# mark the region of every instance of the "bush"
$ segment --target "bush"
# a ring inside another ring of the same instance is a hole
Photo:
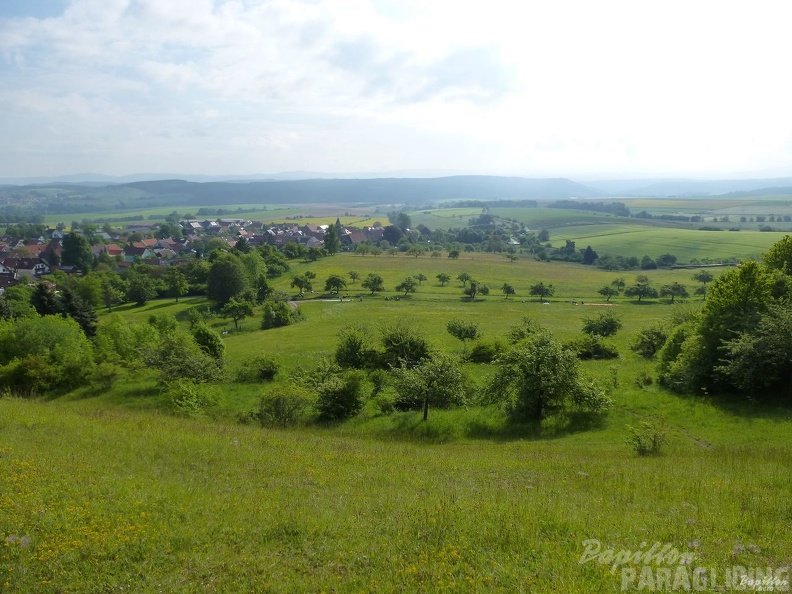
[[[590,335],[597,335],[603,337],[611,336],[615,334],[621,329],[623,325],[619,317],[609,311],[604,312],[593,318],[587,317],[583,319],[583,332]]]
[[[289,325],[301,318],[301,317],[296,307],[293,312],[291,305],[288,302],[280,300],[269,300],[264,303],[263,310],[262,329],[270,329]]]
[[[57,365],[53,365],[44,357],[40,355],[30,355],[21,359],[15,360],[0,369],[0,388],[15,396],[24,397],[36,397],[44,394],[61,383],[62,378],[61,371]]]
[[[467,361],[474,363],[491,363],[506,350],[506,345],[499,339],[488,341],[482,341],[474,345],[467,356]]]
[[[203,352],[212,357],[221,365],[223,364],[225,349],[225,345],[220,335],[214,330],[203,324],[199,324],[193,330],[193,336]]]
[[[106,390],[110,390],[118,379],[123,378],[126,374],[126,370],[119,365],[109,362],[102,362],[97,364],[92,375],[92,381],[99,387]]]
[[[363,408],[363,387],[364,375],[360,372],[355,371],[340,375],[334,375],[318,386],[318,397],[315,407],[319,414],[320,419],[333,421],[346,419],[354,416]]]
[[[281,367],[277,360],[266,355],[260,355],[243,361],[242,366],[238,372],[236,381],[247,382],[272,381]]]
[[[655,324],[638,331],[630,345],[630,349],[645,358],[652,358],[658,353],[665,343],[667,338],[667,334],[663,326],[659,324]]]
[[[637,427],[627,426],[630,433],[626,441],[637,455],[642,456],[659,455],[662,449],[669,441],[665,426],[647,421],[641,421]]]
[[[177,415],[192,417],[199,417],[204,415],[206,410],[216,405],[218,401],[216,393],[208,386],[198,384],[187,378],[178,378],[164,385],[164,392],[171,408]]]
[[[294,384],[290,384],[284,387],[274,388],[263,395],[260,401],[258,412],[253,415],[263,427],[279,427],[283,428],[297,424],[305,411],[312,401],[306,390]]]
[[[400,319],[394,324],[383,329],[381,340],[385,351],[382,358],[385,365],[396,367],[416,364],[430,357],[429,344],[424,336],[410,324]]]
[[[517,343],[533,335],[541,330],[541,326],[529,318],[528,317],[524,317],[519,324],[517,324],[511,327],[508,332],[508,338],[511,343]]]
[[[372,345],[370,336],[366,329],[352,326],[350,326],[342,329],[339,333],[339,341],[335,353],[335,361],[341,368],[350,369],[362,369],[376,364],[378,356]]]
[[[618,358],[618,351],[610,345],[604,343],[602,337],[597,335],[588,335],[588,334],[570,342],[566,345],[570,350],[574,351],[579,359],[584,360],[604,360]]]
[[[458,360],[443,354],[438,354],[433,358],[411,368],[402,368],[394,370],[397,395],[394,405],[397,410],[424,410],[424,419],[427,418],[429,405],[440,408],[447,408],[464,405],[467,397],[466,393],[469,380],[461,368]]]

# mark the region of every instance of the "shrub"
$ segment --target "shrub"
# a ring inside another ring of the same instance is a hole
[[[570,342],[566,345],[570,350],[574,351],[579,359],[584,360],[604,360],[618,358],[618,351],[610,345],[604,343],[601,336],[587,334],[576,339]]]
[[[362,369],[371,366],[376,363],[378,357],[376,352],[373,347],[370,335],[365,328],[349,326],[339,332],[339,341],[335,353],[335,361],[342,368]]]
[[[638,331],[630,345],[631,350],[646,358],[652,358],[658,353],[665,343],[667,338],[667,334],[663,326],[659,324],[655,324]]]
[[[483,341],[476,344],[472,347],[467,357],[467,361],[474,363],[491,363],[506,350],[506,345],[499,339],[488,341]]]
[[[200,324],[193,329],[193,336],[203,352],[212,357],[222,366],[225,350],[225,345],[220,335],[214,330],[203,324]]]
[[[334,375],[318,386],[318,398],[315,406],[321,420],[343,420],[354,416],[363,408],[363,387],[364,375],[360,372],[355,371],[340,375]]]
[[[306,390],[294,384],[289,384],[265,392],[260,401],[258,412],[254,414],[263,427],[280,427],[284,428],[298,423],[306,409],[312,401]]]
[[[171,408],[176,414],[191,417],[199,417],[204,415],[206,410],[217,404],[218,400],[216,393],[208,386],[198,384],[187,378],[178,378],[164,385],[164,392]]]
[[[37,355],[30,355],[21,359],[15,360],[0,369],[0,387],[15,396],[24,397],[34,397],[42,395],[61,383],[62,377],[59,367],[50,363],[45,356]]]
[[[249,382],[272,381],[281,367],[277,360],[266,355],[260,355],[243,361],[242,366],[238,372],[237,380],[241,382]]]
[[[270,329],[289,325],[301,318],[296,307],[293,311],[291,306],[288,302],[280,300],[269,300],[264,303],[263,310],[262,329]]]
[[[383,362],[387,365],[394,367],[408,366],[416,364],[430,357],[429,345],[425,337],[411,324],[401,319],[394,324],[383,329],[381,339],[384,349]]]
[[[541,327],[535,322],[528,317],[524,317],[519,324],[512,326],[509,330],[507,335],[510,342],[512,343],[516,343],[528,338],[541,330]]]
[[[102,362],[97,364],[93,372],[91,379],[97,386],[106,390],[110,390],[118,379],[123,378],[126,374],[126,370],[119,365],[109,362]]]
[[[662,449],[669,441],[665,426],[647,421],[641,421],[637,427],[628,426],[629,434],[626,441],[637,455],[642,456],[659,455]]]
[[[440,354],[414,367],[394,370],[397,395],[394,405],[397,410],[418,410],[422,408],[424,412],[424,421],[427,417],[429,406],[441,408],[464,405],[466,400],[466,389],[469,382],[458,361],[450,356]]]
[[[620,318],[611,312],[604,312],[593,318],[587,317],[583,319],[583,332],[590,335],[597,335],[602,337],[606,337],[614,335],[621,329],[623,325]]]

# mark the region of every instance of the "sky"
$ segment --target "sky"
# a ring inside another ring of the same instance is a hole
[[[237,175],[300,171],[335,173],[396,172],[480,173],[587,179],[615,177],[719,177],[792,175],[792,79],[789,75],[789,7],[785,1],[487,0],[0,0],[0,177],[52,176],[87,172],[103,174],[166,173]]]

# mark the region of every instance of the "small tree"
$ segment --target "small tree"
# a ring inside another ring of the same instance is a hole
[[[424,254],[426,250],[420,245],[416,244],[411,246],[407,252],[407,254],[416,258]]]
[[[351,368],[362,369],[371,365],[376,359],[377,355],[372,343],[370,333],[364,328],[349,326],[341,330],[338,335],[339,339],[335,354],[335,360],[339,367],[344,368]]]
[[[507,298],[511,296],[515,295],[515,290],[513,286],[509,284],[505,283],[501,286],[501,290]]]
[[[363,396],[363,384],[364,376],[360,371],[347,372],[344,376],[334,375],[318,386],[318,396],[315,407],[319,414],[320,419],[330,421],[342,420],[355,416],[362,408],[364,403]]]
[[[427,278],[424,274],[420,273],[412,277],[415,278],[418,282],[420,286],[422,282],[427,280]]]
[[[671,296],[671,303],[674,303],[676,297],[685,298],[689,297],[689,294],[687,290],[685,285],[683,285],[678,282],[673,282],[672,284],[662,286],[660,292],[660,296]]]
[[[393,367],[413,366],[430,357],[430,348],[425,336],[415,328],[413,324],[400,319],[395,323],[383,328],[381,339],[384,349],[383,362]]]
[[[620,291],[612,285],[607,285],[598,290],[598,294],[602,295],[602,296],[606,297],[606,302],[609,302],[610,298],[619,295]]]
[[[237,330],[238,330],[238,322],[247,317],[253,315],[253,306],[249,301],[237,298],[232,298],[221,310],[222,317],[232,319]]]
[[[303,296],[304,292],[312,290],[312,284],[311,279],[306,274],[298,275],[292,278],[291,285],[292,288],[297,288],[299,292],[299,296]]]
[[[168,270],[164,277],[165,286],[169,297],[174,297],[178,304],[179,297],[187,294],[189,288],[187,280],[182,271],[175,267],[171,266]]]
[[[706,270],[702,270],[693,274],[692,278],[696,281],[702,283],[702,286],[696,289],[696,294],[701,294],[706,301],[706,287],[708,283],[712,281],[714,277],[710,271]]]
[[[353,284],[356,283],[360,276],[358,272],[354,271],[349,271],[348,274]]]
[[[446,327],[448,332],[463,343],[463,351],[466,351],[466,345],[467,341],[476,340],[480,335],[478,325],[472,322],[470,322],[457,318],[449,321]]]
[[[648,277],[644,275],[638,275],[635,280],[635,284],[625,289],[624,295],[630,297],[638,297],[639,304],[644,297],[651,298],[655,298],[659,296],[657,290],[650,286],[650,282]]]
[[[363,287],[370,290],[372,295],[376,292],[384,291],[384,282],[381,276],[377,274],[373,273],[369,273],[362,283]]]
[[[447,274],[443,273],[439,273],[436,277],[439,282],[440,282],[441,286],[443,286],[451,280],[451,277]]]
[[[529,294],[532,296],[537,296],[540,298],[540,302],[544,303],[544,299],[550,297],[554,294],[555,290],[554,286],[551,284],[545,285],[542,281],[530,287]]]
[[[409,292],[414,292],[417,290],[418,284],[413,277],[406,277],[402,282],[395,287],[395,291],[404,291],[406,297]]]
[[[461,273],[457,276],[457,280],[461,281],[463,284],[463,288],[466,287],[467,282],[471,280],[473,280],[472,279],[471,275],[465,272]]]
[[[332,275],[328,277],[325,283],[325,291],[329,291],[332,293],[338,293],[342,289],[346,287],[346,282],[341,276],[337,275]]]
[[[583,332],[590,335],[597,335],[603,337],[611,336],[617,333],[623,326],[619,317],[610,312],[604,312],[593,318],[587,317],[583,319]]]
[[[453,259],[458,259],[460,255],[460,251],[456,249],[455,249],[448,251],[448,258]]]
[[[427,420],[430,405],[442,408],[464,405],[466,398],[466,388],[469,382],[461,368],[458,361],[446,355],[439,355],[412,368],[403,368],[395,371],[395,380],[398,397],[394,404],[397,409],[408,410],[423,409],[423,421]]]

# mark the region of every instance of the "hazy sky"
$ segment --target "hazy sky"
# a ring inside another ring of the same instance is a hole
[[[83,173],[127,174],[141,172],[240,174],[292,171],[356,172],[422,169],[578,177],[621,175],[727,175],[759,171],[792,174],[792,78],[789,74],[791,9],[786,1],[487,0],[0,0],[0,177]]]

